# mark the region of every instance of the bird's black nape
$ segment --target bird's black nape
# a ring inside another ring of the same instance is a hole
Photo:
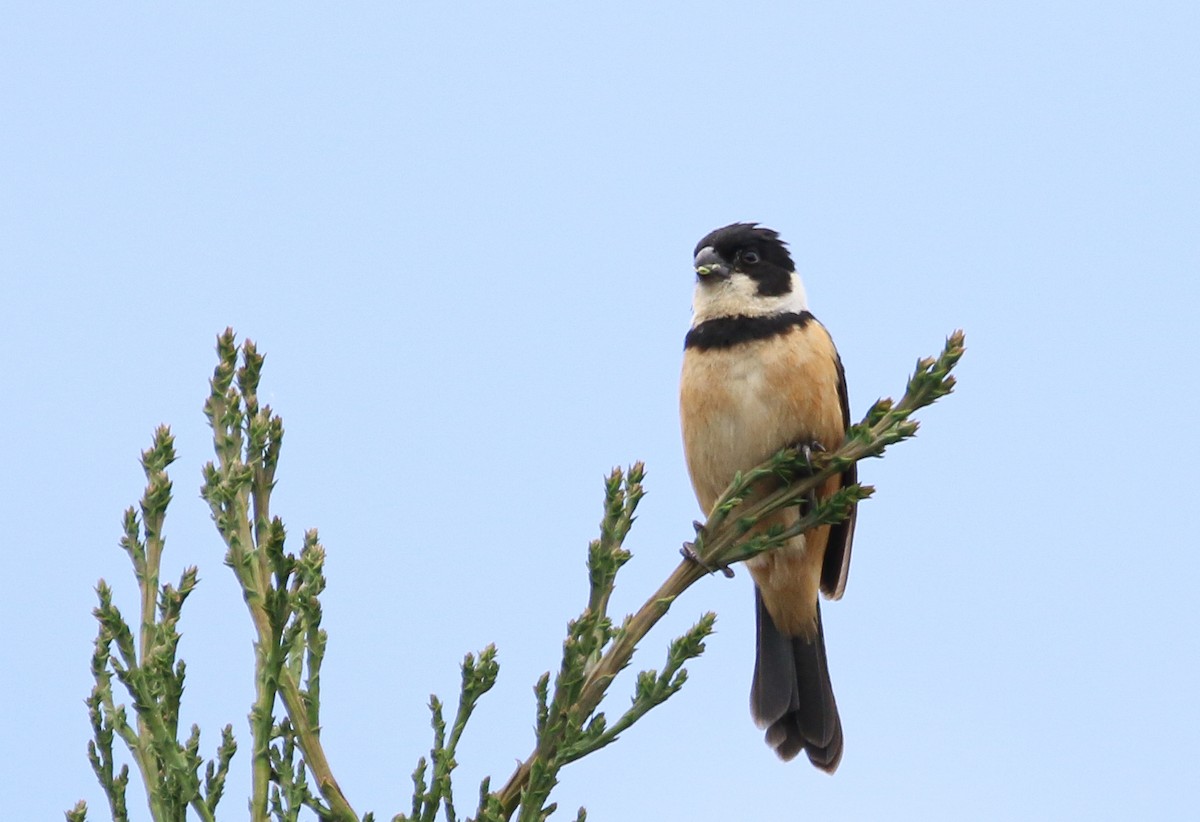
[[[712,231],[699,241],[694,252],[694,256],[706,247],[710,247],[730,266],[743,271],[757,281],[759,294],[763,296],[779,296],[791,291],[791,274],[795,267],[786,243],[779,238],[778,232],[754,223],[734,223]],[[752,251],[754,256],[747,256]]]

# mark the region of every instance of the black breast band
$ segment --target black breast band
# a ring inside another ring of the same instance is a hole
[[[692,328],[686,335],[684,348],[701,350],[729,348],[747,342],[766,339],[789,331],[793,328],[802,328],[815,318],[809,311],[759,316],[741,316],[723,317],[707,320]]]

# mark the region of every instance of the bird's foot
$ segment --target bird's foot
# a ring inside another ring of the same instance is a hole
[[[722,574],[728,578],[734,578],[734,571],[727,565],[713,567],[703,561],[700,557],[695,548],[695,542],[684,542],[680,552],[684,558],[695,563],[711,574],[719,570]],[[704,529],[703,523],[694,520],[693,526],[699,539],[702,536]]]
[[[810,477],[815,471],[812,464],[814,454],[827,452],[825,448],[820,442],[812,441],[799,443],[794,446],[806,464],[807,473]],[[818,501],[816,489],[811,489],[807,495],[804,503],[801,507],[802,514],[806,513],[816,506]]]
[[[814,440],[812,441],[799,443],[794,446],[804,460],[810,473],[813,473],[812,459],[814,454],[826,452],[826,448],[819,442]]]

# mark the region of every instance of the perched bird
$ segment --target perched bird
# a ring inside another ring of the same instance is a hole
[[[737,223],[713,231],[698,242],[693,260],[696,272],[692,325],[686,336],[681,385],[681,424],[688,469],[696,496],[706,516],[737,472],[752,469],[786,446],[833,450],[841,446],[850,421],[843,366],[828,331],[809,313],[805,293],[787,247],[776,232],[753,223]],[[784,761],[804,750],[813,765],[832,774],[843,753],[843,734],[829,675],[817,592],[831,599],[840,599],[846,583],[855,520],[853,513],[846,521],[808,531],[779,548],[746,561],[756,587],[757,653],[750,700],[752,717],[766,732],[766,741]],[[820,499],[857,480],[854,466],[824,483],[817,493]],[[794,523],[800,512],[789,508],[758,524],[758,529]]]

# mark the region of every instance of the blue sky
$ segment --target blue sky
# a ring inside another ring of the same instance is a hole
[[[121,511],[142,493],[137,456],[161,421],[177,433],[176,498],[166,523],[168,576],[196,563],[203,579],[184,612],[185,721],[201,724],[207,752],[230,721],[242,744],[223,809],[239,819],[248,790],[251,627],[198,489],[210,442],[202,413],[216,334],[230,324],[267,353],[263,392],[287,426],[275,506],[294,538],[318,526],[329,554],[323,701],[327,752],[356,809],[390,815],[409,806],[409,772],[429,744],[427,695],[454,698],[462,654],[496,642],[502,670],[459,750],[460,808],[487,773],[502,781],[532,746],[533,681],[556,662],[565,624],[585,603],[584,551],[600,517],[601,479],[613,465],[646,460],[648,489],[613,609],[634,610],[674,566],[697,511],[683,464],[675,402],[682,337],[689,320],[692,245],[710,229],[736,220],[761,220],[789,240],[814,308],[840,345],[856,417],[879,395],[898,395],[912,364],[960,326],[968,333],[958,393],[926,412],[920,437],[861,469],[879,493],[861,509],[848,594],[824,611],[831,670],[848,740],[836,777],[774,759],[747,715],[754,615],[748,576],[697,584],[644,644],[640,667],[660,667],[667,641],[710,608],[719,624],[683,692],[604,751],[565,770],[557,796],[565,819],[585,804],[592,819],[860,818],[939,819],[1180,818],[1195,807],[1200,569],[1188,468],[1195,417],[1200,205],[1200,11],[1191,3],[611,4],[589,8],[518,2],[503,5],[363,4],[353,8],[46,4],[10,8],[0,38],[0,320],[7,332],[3,511],[9,545],[1,604],[8,658],[0,692],[9,714],[0,747],[11,819],[52,819],[83,796],[101,819],[105,804],[84,756],[94,583],[104,576],[131,612],[135,582],[118,544]],[[617,681],[610,710],[626,705],[629,678]]]

